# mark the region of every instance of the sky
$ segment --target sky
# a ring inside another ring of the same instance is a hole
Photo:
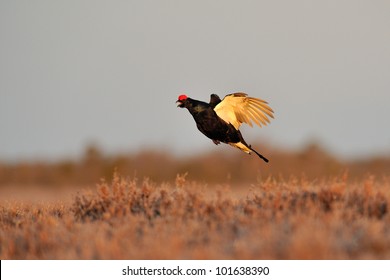
[[[220,149],[198,131],[190,114],[185,110],[175,107],[178,94],[186,94],[195,99],[208,101],[212,92],[222,97],[231,92],[245,92],[252,96],[267,100],[275,112],[275,118],[269,126],[261,128],[242,127],[242,133],[249,144],[264,141],[278,147],[299,148],[315,140],[331,152],[346,158],[390,154],[390,4],[389,0],[269,1],[204,1],[169,0],[157,1],[42,0],[28,1],[0,0],[0,161],[70,158],[80,155],[87,145],[95,144],[108,153],[133,152],[149,148],[167,150],[180,155],[188,155],[212,149]]]

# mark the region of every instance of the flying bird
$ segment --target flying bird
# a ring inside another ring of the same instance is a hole
[[[273,111],[266,101],[258,98],[250,97],[244,93],[233,93],[225,96],[222,101],[217,94],[211,94],[209,103],[192,99],[183,94],[179,96],[176,102],[178,107],[183,108],[187,108],[195,120],[197,127],[202,133],[213,141],[217,145],[222,142],[235,147],[249,154],[253,152],[266,162],[270,161],[246,143],[239,129],[242,123],[245,123],[252,127],[254,123],[260,127],[268,124],[273,116]]]

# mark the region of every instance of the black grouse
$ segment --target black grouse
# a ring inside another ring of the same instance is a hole
[[[204,102],[192,99],[184,95],[179,95],[177,102],[179,108],[187,108],[193,117],[199,130],[216,144],[225,143],[235,147],[249,154],[254,152],[262,159],[266,162],[269,160],[253,149],[243,138],[239,128],[242,123],[246,123],[252,126],[252,121],[259,126],[266,125],[270,122],[269,117],[273,118],[273,111],[268,105],[266,101],[256,98],[247,96],[245,93],[233,93],[225,96],[222,101],[217,94],[211,94],[209,103]]]

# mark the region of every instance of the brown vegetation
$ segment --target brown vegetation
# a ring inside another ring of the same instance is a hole
[[[303,177],[284,180],[271,177],[252,184],[235,187],[227,185],[211,186],[188,181],[185,174],[177,176],[174,183],[154,183],[148,180],[126,179],[115,174],[111,182],[102,181],[95,190],[84,191],[76,195],[68,202],[27,202],[2,202],[0,209],[0,259],[7,259],[386,259],[390,258],[390,217],[389,212],[390,182],[385,178],[378,180],[371,176],[360,182],[350,183],[346,172],[343,176],[313,181]]]
[[[101,150],[94,146],[88,147],[80,160],[67,160],[55,162],[23,162],[12,164],[0,162],[0,187],[9,185],[18,186],[34,185],[47,186],[84,186],[94,184],[102,178],[110,181],[115,170],[125,176],[143,178],[148,178],[156,182],[164,182],[172,180],[178,174],[188,173],[188,179],[211,184],[248,184],[270,176],[288,178],[292,176],[299,176],[303,174],[310,179],[338,176],[348,170],[350,180],[362,179],[368,175],[382,176],[384,174],[390,174],[390,155],[379,158],[374,158],[356,161],[343,161],[325,151],[318,144],[310,144],[305,149],[295,152],[271,148],[260,144],[254,146],[261,147],[260,151],[270,159],[270,163],[266,164],[254,155],[250,156],[226,146],[221,146],[211,152],[195,156],[178,158],[164,151],[142,151],[138,153],[126,155],[122,154],[113,156],[105,155]]]
[[[89,147],[81,161],[66,161],[50,163],[36,163],[0,164],[0,259],[390,259],[390,216],[389,212],[390,186],[389,178],[390,170],[389,158],[375,159],[356,162],[343,162],[328,154],[316,145],[312,145],[299,153],[268,149],[261,150],[272,159],[268,165],[254,156],[250,157],[244,154],[224,151],[190,158],[176,158],[168,154],[159,152],[143,152],[139,154],[126,156],[106,156],[94,147]]]

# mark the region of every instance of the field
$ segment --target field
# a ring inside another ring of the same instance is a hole
[[[197,159],[170,165],[174,171],[188,168],[189,172],[177,173],[169,179],[161,179],[158,171],[171,174],[172,170],[148,171],[153,177],[138,177],[131,168],[124,172],[130,161],[121,160],[95,159],[95,162],[47,164],[2,165],[3,183],[0,190],[0,259],[390,259],[390,179],[383,170],[389,167],[388,162],[375,160],[373,162],[347,165],[333,160],[331,167],[322,153],[317,159],[302,153],[294,158],[309,163],[300,168],[309,172],[286,171],[279,165],[272,174],[257,173],[250,179],[236,176],[233,169],[219,182],[213,177],[197,180],[190,175],[196,173],[192,166]],[[248,166],[259,165],[259,161],[237,154],[232,160],[245,159]],[[99,169],[97,162],[103,162],[112,166],[114,170]],[[92,183],[86,179],[91,174],[99,175],[102,179]],[[70,181],[77,172],[81,174],[78,183]],[[230,167],[221,167],[213,170],[218,174],[224,170]],[[287,156],[278,156],[287,161]]]

